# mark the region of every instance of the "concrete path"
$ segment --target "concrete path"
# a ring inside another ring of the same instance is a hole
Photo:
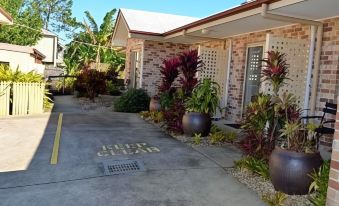
[[[222,167],[231,166],[233,159],[238,157],[237,152],[233,147],[228,150],[229,158],[220,155],[218,151],[199,147],[191,148],[162,133],[159,129],[145,122],[135,114],[115,113],[89,113],[79,112],[66,108],[64,112],[62,135],[60,145],[59,161],[57,165],[49,165],[57,122],[57,113],[44,117],[48,122],[43,134],[39,145],[36,150],[32,149],[34,154],[26,168],[19,168],[15,171],[0,173],[0,205],[33,205],[37,206],[82,205],[88,206],[99,205],[124,206],[253,206],[264,205],[258,196],[227,174]],[[125,159],[137,159],[144,163],[146,171],[141,171],[129,174],[105,176],[103,170],[102,161],[123,160]],[[27,125],[20,118],[3,121],[11,121],[6,132],[12,134],[0,137],[0,146],[4,141],[15,150],[27,153],[20,145],[8,144],[9,139],[12,135],[27,142],[31,141],[24,138],[26,134],[30,134],[34,129],[34,123]],[[7,150],[8,154],[1,153],[0,155],[8,156],[16,164],[18,153]],[[62,104],[62,98],[56,97],[57,108],[65,108]],[[37,124],[44,124],[34,118],[27,118]],[[71,104],[72,108],[77,106]]]

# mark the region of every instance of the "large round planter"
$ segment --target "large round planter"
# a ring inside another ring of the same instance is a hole
[[[183,129],[185,134],[189,136],[193,136],[195,134],[201,134],[202,136],[206,136],[209,134],[211,126],[211,119],[209,115],[203,113],[193,112],[187,112],[183,117]]]
[[[152,111],[159,111],[161,110],[161,106],[160,101],[158,97],[152,97],[150,101],[149,110]]]
[[[311,154],[299,153],[292,151],[285,150],[280,148],[275,148],[270,157],[269,162],[269,166],[271,179],[274,186],[275,190],[283,192],[290,195],[303,195],[308,194],[310,185],[312,181],[308,174],[312,173],[315,170],[319,169],[323,162],[319,152]]]

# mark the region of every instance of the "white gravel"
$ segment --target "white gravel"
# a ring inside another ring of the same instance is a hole
[[[275,194],[276,192],[271,182],[249,171],[236,169],[232,168],[228,168],[230,169],[226,169],[229,174],[233,176],[240,182],[244,184],[249,188],[254,191],[261,197],[265,194]],[[286,206],[312,206],[311,202],[308,200],[309,196],[309,195],[298,196],[296,195],[287,195],[287,198],[284,204]]]

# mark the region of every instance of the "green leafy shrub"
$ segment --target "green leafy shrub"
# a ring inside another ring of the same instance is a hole
[[[46,88],[43,101],[43,107],[46,109],[50,109],[54,106],[53,105],[52,95]]]
[[[113,96],[117,96],[121,95],[122,92],[120,90],[118,85],[117,87],[117,85],[112,82],[114,81],[106,81],[106,88],[108,93]]]
[[[217,131],[219,132],[210,133],[209,136],[209,140],[211,144],[215,144],[225,142],[226,140],[226,136],[224,132],[222,131]]]
[[[237,138],[237,134],[234,132],[229,132],[225,134],[226,141],[229,142],[233,143]]]
[[[286,194],[285,194],[281,192],[277,192],[274,194],[266,194],[262,196],[262,200],[269,206],[284,206],[284,204],[287,198]]]
[[[198,145],[201,144],[202,139],[201,135],[202,136],[200,133],[198,134],[194,134],[194,144]]]
[[[18,67],[16,70],[13,70],[8,67],[9,66],[4,65],[0,65],[0,83],[1,81],[12,82],[23,82],[42,83],[43,81],[43,76],[34,71],[26,72],[28,73],[20,71]]]
[[[326,205],[327,191],[329,178],[330,168],[330,161],[325,161],[321,167],[318,171],[314,171],[310,176],[311,177],[313,181],[310,187],[310,192],[313,191],[315,191],[315,195],[310,197],[310,201],[316,206],[322,206]]]
[[[217,125],[213,124],[212,125],[210,131],[210,133],[216,133],[221,131],[221,130]]]
[[[185,103],[185,104],[187,111],[192,112],[198,112],[207,114],[212,115],[214,114],[219,104],[219,99],[220,87],[217,83],[212,81],[209,79],[205,79],[201,82],[193,89],[191,97],[188,97]]]
[[[115,111],[120,112],[137,113],[143,111],[148,110],[149,105],[150,101],[150,98],[144,89],[130,89],[120,97],[118,98],[114,104]]]
[[[265,179],[270,179],[269,168],[268,164],[264,161],[265,160],[255,158],[250,156],[247,156],[240,160],[236,161],[235,162],[235,166],[237,169],[244,170],[248,170],[254,173],[259,175]]]
[[[213,124],[212,125],[210,130],[209,139],[209,140],[211,144],[215,144],[225,142],[230,142],[230,143],[234,142],[237,137],[237,134],[233,132],[225,132],[220,129],[217,125]]]
[[[62,91],[62,90],[64,86],[66,92],[67,91],[73,92],[74,91],[74,87],[76,80],[76,78],[74,77],[68,77],[64,79],[62,78],[59,79],[56,84],[56,89],[57,87],[58,91]]]

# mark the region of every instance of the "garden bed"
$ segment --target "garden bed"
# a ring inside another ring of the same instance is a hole
[[[227,173],[235,177],[238,181],[244,184],[249,188],[255,192],[262,198],[264,195],[272,197],[276,194],[276,192],[271,182],[258,175],[251,172],[252,171],[243,170],[232,168],[227,168]],[[310,195],[296,196],[298,195],[285,195],[286,199],[283,203],[284,206],[312,206],[311,202],[308,199]]]
[[[223,146],[228,145],[231,143],[228,141],[224,141],[213,143],[212,144],[208,137],[201,137],[199,144],[198,145],[194,137],[189,137],[183,134],[178,134],[170,131],[166,129],[166,126],[164,122],[155,122],[149,118],[146,118],[141,115],[141,118],[159,128],[164,132],[174,138],[181,142],[186,144],[190,146],[198,146],[196,145],[203,146]]]
[[[233,176],[241,183],[245,185],[250,189],[257,193],[260,198],[264,196],[268,197],[268,199],[275,197],[276,192],[271,182],[260,176],[250,171],[245,169],[229,168],[224,168],[228,174]],[[170,136],[191,147],[199,145],[200,146],[222,146],[229,145],[229,142],[220,142],[213,144],[211,144],[207,137],[202,137],[200,144],[196,144],[193,137],[189,137],[184,135],[176,134],[173,132],[168,131],[165,127],[166,126],[163,122],[155,123],[151,118],[146,118],[141,115],[141,118],[159,128],[164,132]],[[284,198],[287,198],[283,202],[283,206],[312,206],[312,204],[309,200],[310,195],[287,195],[283,194]]]

